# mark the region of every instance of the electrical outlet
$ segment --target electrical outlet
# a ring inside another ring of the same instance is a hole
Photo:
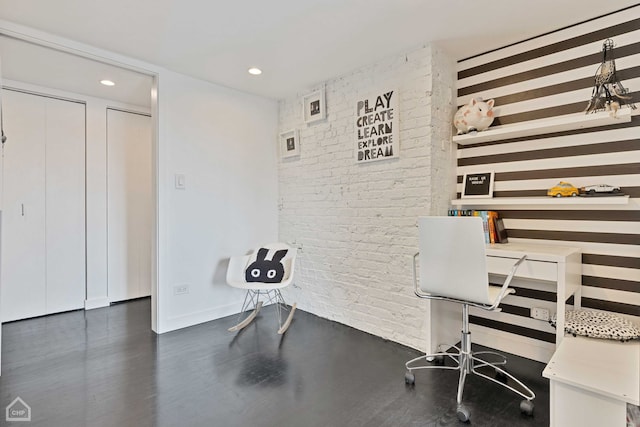
[[[538,308],[535,307],[531,308],[531,314],[530,314],[532,318],[540,320],[549,321],[550,317],[550,313],[548,309],[542,308]]]
[[[291,242],[288,242],[289,245],[298,249],[298,251],[302,252],[303,248],[303,244],[295,241]]]
[[[174,291],[174,295],[178,295],[187,294],[189,293],[189,285],[187,284],[183,284],[179,285],[176,285],[173,287]]]

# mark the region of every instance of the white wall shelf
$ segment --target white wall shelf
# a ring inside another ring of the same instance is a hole
[[[565,197],[559,198],[543,196],[539,197],[526,197],[520,198],[512,197],[488,198],[456,199],[451,201],[451,206],[463,206],[472,207],[476,206],[519,205],[552,205],[556,206],[573,205],[625,205],[629,203],[629,195],[623,196],[599,197]]]
[[[579,113],[550,118],[529,121],[512,125],[500,126],[472,134],[459,135],[453,136],[453,142],[461,145],[465,145],[496,141],[513,138],[533,136],[576,129],[587,128],[610,125],[627,122],[631,122],[631,109],[627,107],[619,110],[614,118],[608,111],[599,112],[590,114]]]

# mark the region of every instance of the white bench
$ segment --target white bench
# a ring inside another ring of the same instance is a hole
[[[640,405],[640,342],[636,341],[622,343],[618,341],[566,336],[560,343],[542,375],[550,380],[550,425],[560,427],[572,426],[591,427],[626,427],[626,403]]]

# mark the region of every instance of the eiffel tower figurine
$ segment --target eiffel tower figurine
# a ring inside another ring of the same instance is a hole
[[[616,115],[618,109],[623,105],[627,104],[633,109],[637,108],[634,104],[629,102],[632,98],[629,94],[629,91],[622,85],[617,76],[614,55],[614,45],[613,40],[609,39],[604,41],[602,48],[602,61],[595,74],[595,82],[591,98],[587,106],[584,111],[588,113],[602,110],[611,111],[612,116]]]

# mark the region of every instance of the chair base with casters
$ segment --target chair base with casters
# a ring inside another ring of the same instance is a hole
[[[419,230],[420,252],[414,255],[412,268],[415,294],[421,298],[453,302],[462,305],[462,326],[460,346],[452,346],[453,350],[424,355],[406,362],[405,382],[410,385],[415,384],[415,371],[423,369],[445,369],[459,371],[457,394],[457,415],[460,421],[467,422],[470,417],[469,411],[463,403],[463,393],[467,376],[476,375],[493,382],[521,396],[520,410],[527,415],[533,415],[535,393],[531,389],[504,369],[507,357],[492,351],[472,351],[471,335],[469,325],[469,306],[489,311],[500,311],[499,304],[509,294],[516,292],[509,286],[517,270],[527,257],[522,257],[514,263],[502,286],[494,286],[489,283],[486,262],[486,247],[481,217],[421,217],[418,222]],[[418,258],[420,266],[420,280],[416,279]],[[444,364],[446,360],[453,361],[453,366]]]
[[[534,408],[533,400],[535,396],[533,391],[512,375],[500,367],[506,365],[506,357],[498,352],[486,351],[472,352],[471,347],[471,334],[469,330],[468,305],[464,304],[463,309],[463,328],[461,334],[461,347],[453,346],[457,352],[442,352],[424,355],[406,362],[407,373],[405,375],[405,384],[415,385],[415,375],[413,371],[424,369],[444,369],[460,371],[457,395],[457,407],[456,411],[458,419],[463,422],[469,421],[470,415],[469,411],[462,401],[465,382],[467,374],[474,374],[500,385],[510,390],[524,398],[520,404],[520,409],[523,414],[532,415]],[[494,369],[495,378],[478,371],[478,369],[486,367]],[[492,355],[502,359],[496,362],[490,362],[484,358],[485,355]],[[508,378],[521,387],[523,391],[518,390],[505,382]],[[445,366],[446,357],[454,362],[456,366]],[[435,365],[417,365],[419,361],[432,362]]]
[[[278,334],[284,334],[291,324],[296,307],[295,302],[290,308],[286,303],[280,290],[292,282],[295,264],[296,250],[283,243],[272,243],[260,247],[248,255],[232,257],[229,261],[226,279],[228,284],[233,287],[246,290],[244,301],[238,317],[238,323],[229,329],[230,332],[237,332],[249,325],[255,318],[264,304],[274,304],[276,310],[278,326]]]

